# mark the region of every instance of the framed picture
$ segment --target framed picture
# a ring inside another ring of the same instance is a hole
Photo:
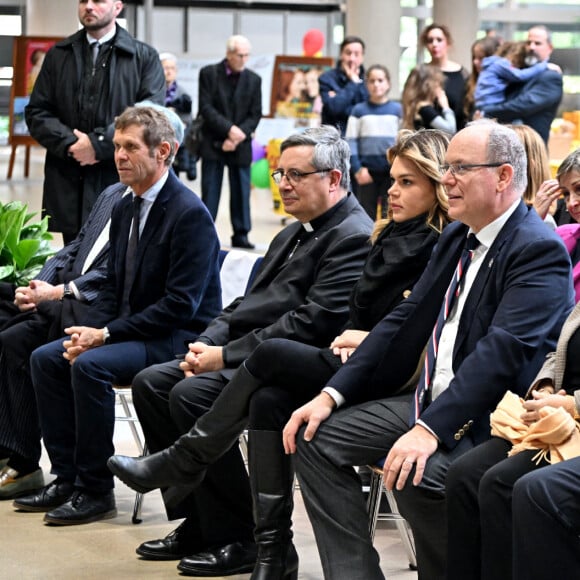
[[[48,50],[63,37],[40,37],[20,36],[14,38],[13,53],[13,80],[10,99],[10,114],[9,141],[13,146],[20,145],[33,145],[37,142],[30,136],[24,118],[24,109],[27,104],[45,56]]]
[[[322,102],[319,92],[318,77],[333,66],[333,59],[329,58],[281,56],[276,56],[274,68],[271,97],[271,116],[277,118],[295,119],[295,127],[308,127],[320,125],[320,115],[322,108]]]

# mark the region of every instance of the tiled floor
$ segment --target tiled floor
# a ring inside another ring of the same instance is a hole
[[[78,527],[49,527],[42,523],[42,515],[15,513],[10,502],[0,502],[0,578],[43,579],[110,579],[173,578],[178,575],[175,562],[147,562],[138,559],[134,552],[135,546],[146,540],[166,535],[175,525],[166,521],[159,492],[145,496],[142,525],[132,525],[131,520],[134,493],[118,482],[116,492],[119,515],[114,519]],[[24,148],[19,149],[12,181],[5,180],[10,150],[4,146],[0,151],[0,201],[20,200],[28,203],[31,210],[38,211],[41,205],[43,155],[41,148],[32,148],[30,176],[27,180],[23,176]],[[298,491],[294,519],[295,542],[300,556],[300,580],[317,580],[323,577],[312,532]],[[417,574],[408,570],[408,563],[396,531],[379,524],[375,544],[381,556],[382,568],[387,578],[394,580],[414,580]],[[273,213],[271,197],[268,191],[258,190],[252,193],[252,214],[254,226],[250,237],[260,251],[265,251],[271,239],[282,228],[281,219]],[[133,455],[137,452],[126,423],[117,423],[115,441],[118,452]],[[226,193],[218,217],[217,226],[224,246],[229,243],[230,232]],[[42,465],[48,475],[49,463],[44,456]],[[199,182],[189,184],[195,190],[199,190]],[[249,575],[228,577],[234,579],[249,578]],[[59,244],[61,239],[57,236],[54,244]]]

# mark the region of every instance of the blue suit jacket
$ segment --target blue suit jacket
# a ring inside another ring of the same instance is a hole
[[[562,75],[555,71],[547,69],[524,84],[519,90],[507,94],[503,102],[485,109],[486,116],[497,118],[501,123],[510,123],[515,120],[521,120],[525,124],[533,128],[547,144],[549,138],[550,126],[556,115],[557,109],[561,101],[563,92]]]
[[[170,171],[166,182],[152,206],[140,239],[136,258],[135,275],[129,299],[132,314],[126,318],[117,318],[123,294],[125,260],[132,217],[132,197],[128,196],[122,199],[113,211],[110,233],[111,245],[106,282],[87,318],[87,324],[97,328],[107,326],[111,335],[111,342],[141,340],[146,343],[150,361],[167,360],[176,354],[186,352],[184,341],[199,333],[221,310],[221,294],[218,263],[219,243],[212,218],[199,198]]]
[[[477,443],[490,437],[489,416],[507,389],[524,395],[548,352],[553,350],[561,327],[573,304],[570,262],[563,244],[533,211],[521,203],[504,226],[489,250],[472,286],[461,316],[453,357],[454,378],[447,389],[421,414],[421,419],[432,429],[447,448],[452,449],[464,435],[468,435]],[[463,247],[468,227],[456,221],[445,229],[426,269],[410,296],[376,326],[349,360],[327,384],[340,392],[350,404],[387,397],[398,389],[411,376],[433,329],[442,301]]]

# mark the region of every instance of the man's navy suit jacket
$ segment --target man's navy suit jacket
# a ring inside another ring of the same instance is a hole
[[[547,69],[521,86],[516,85],[518,88],[508,92],[503,102],[486,109],[486,116],[497,118],[500,122],[509,123],[518,120],[531,127],[541,136],[545,143],[548,142],[551,124],[555,117],[563,94],[563,84],[562,75],[555,70]]]
[[[522,202],[508,220],[490,248],[469,292],[460,320],[453,356],[454,378],[447,389],[423,411],[421,418],[437,435],[444,446],[451,450],[467,434],[476,444],[490,437],[489,414],[508,389],[523,396],[548,352],[554,349],[562,325],[574,304],[570,262],[563,244],[541,220],[533,209],[528,209]],[[424,273],[415,286],[411,295],[377,325],[349,360],[328,383],[344,396],[348,405],[383,398],[394,393],[412,374],[433,329],[446,291],[464,245],[468,227],[456,221],[445,229]]]
[[[126,318],[117,318],[122,300],[126,253],[132,217],[132,196],[125,196],[113,210],[110,232],[110,249],[107,280],[88,316],[87,324],[97,328],[107,326],[113,342],[141,340],[146,343],[149,359],[153,361],[168,360],[175,355],[186,351],[184,341],[198,334],[221,310],[221,294],[219,278],[219,243],[212,218],[199,198],[179,181],[170,170],[167,180],[152,206],[140,239],[136,256],[135,275],[129,299],[132,314]]]

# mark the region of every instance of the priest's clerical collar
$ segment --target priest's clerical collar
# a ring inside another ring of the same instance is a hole
[[[308,222],[303,222],[302,225],[304,229],[308,232],[312,232],[320,229],[323,225],[327,223],[339,208],[346,202],[347,196],[344,197],[336,203],[336,204],[321,215]]]

